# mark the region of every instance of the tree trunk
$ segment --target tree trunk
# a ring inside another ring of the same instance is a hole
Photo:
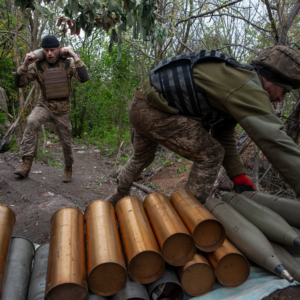
[[[292,115],[288,118],[292,120],[287,120],[287,125],[288,123],[287,129],[287,133],[293,140],[297,145],[299,141],[299,129],[300,115],[300,101],[299,99],[295,106]]]
[[[18,20],[19,14],[17,6],[15,9],[15,14],[16,26],[14,40],[14,52],[16,64],[16,66],[17,70],[20,66],[18,54],[18,43],[17,45],[18,39],[18,31],[19,33],[18,26]],[[19,111],[23,111],[24,107],[24,93],[22,88],[19,88]],[[21,130],[20,134],[22,135],[25,129],[25,122],[24,118],[21,117],[20,122],[20,126]],[[17,141],[19,145],[20,136],[17,140]]]

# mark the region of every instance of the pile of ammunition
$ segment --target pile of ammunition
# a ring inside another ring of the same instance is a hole
[[[184,300],[184,292],[192,296],[200,296],[210,291],[216,279],[225,287],[237,287],[246,281],[250,273],[250,266],[248,259],[291,282],[300,280],[300,265],[289,252],[292,248],[300,251],[300,230],[292,226],[300,227],[300,202],[257,192],[246,192],[241,195],[230,193],[224,195],[222,201],[214,198],[208,199],[204,207],[189,191],[181,190],[176,192],[169,198],[161,193],[154,193],[147,196],[143,202],[136,197],[125,197],[118,202],[115,208],[108,202],[101,200],[92,202],[86,209],[84,214],[73,206],[59,209],[52,217],[50,243],[40,245],[36,251],[32,242],[22,237],[11,237],[15,218],[13,211],[4,205],[0,205],[0,300],[127,300],[131,299],[150,300],[168,299],[173,300]]]

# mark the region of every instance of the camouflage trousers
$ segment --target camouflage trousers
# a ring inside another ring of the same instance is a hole
[[[66,166],[72,166],[74,161],[72,149],[71,136],[71,130],[72,132],[70,113],[60,114],[55,114],[46,107],[38,104],[33,110],[29,116],[28,116],[25,130],[21,144],[20,154],[22,157],[27,156],[31,156],[36,157],[37,153],[38,140],[37,137],[40,126],[44,124],[46,121],[51,120],[56,127],[59,138],[62,146],[64,157],[64,162]]]
[[[133,154],[127,162],[117,178],[118,182],[118,192],[125,195],[129,194],[132,183],[138,178],[143,169],[150,165],[154,159],[156,150],[159,144],[160,144],[187,159],[193,161],[187,184],[185,188],[192,192],[201,203],[205,203],[217,176],[224,157],[224,149],[203,127],[201,122],[181,115],[174,115],[163,112],[151,107],[144,100],[133,97],[129,105],[129,117],[130,121],[133,126],[132,138],[133,146]]]

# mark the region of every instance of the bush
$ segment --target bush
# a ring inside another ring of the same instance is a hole
[[[5,113],[4,113],[0,111],[0,124],[4,124],[4,123],[7,119]]]

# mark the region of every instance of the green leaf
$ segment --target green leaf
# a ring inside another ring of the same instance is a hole
[[[56,5],[61,8],[64,8],[64,0],[56,0],[55,5]]]

